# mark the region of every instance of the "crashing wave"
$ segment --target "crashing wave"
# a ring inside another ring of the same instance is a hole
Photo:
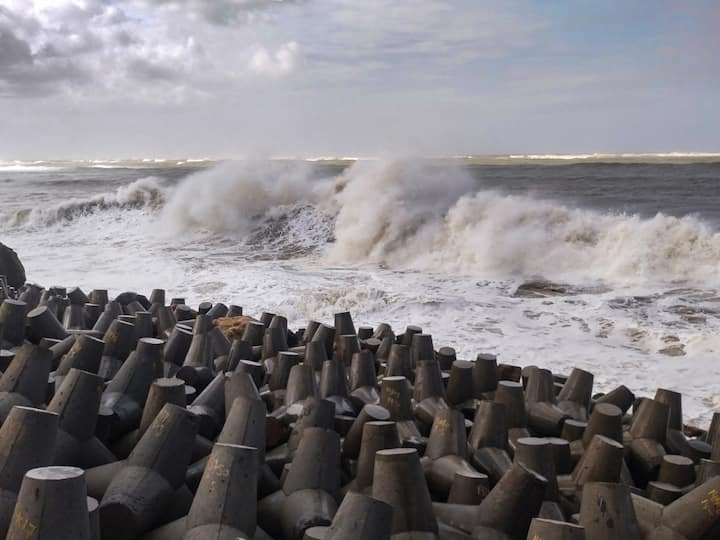
[[[60,222],[72,220],[82,216],[110,209],[160,208],[164,203],[166,196],[166,189],[156,177],[145,177],[137,180],[127,185],[119,187],[115,192],[99,194],[85,199],[69,199],[57,204],[41,207],[36,207],[20,210],[9,217],[9,226],[49,226]]]
[[[326,263],[339,264],[380,264],[394,268],[467,273],[490,277],[533,276],[629,283],[661,281],[720,283],[720,235],[707,224],[693,216],[678,218],[660,214],[648,219],[635,215],[617,215],[573,208],[555,202],[483,190],[460,164],[416,160],[356,162],[331,182],[320,182],[313,178],[312,169],[301,164],[253,163],[228,164],[188,177],[167,204],[164,219],[182,229],[197,227],[246,234],[265,216],[294,205],[315,207],[318,211],[304,214],[301,230],[316,230],[316,219],[327,225],[329,216],[334,216],[333,238],[325,252]],[[316,244],[328,243],[325,235]]]

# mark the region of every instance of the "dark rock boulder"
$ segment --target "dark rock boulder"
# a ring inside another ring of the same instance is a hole
[[[9,286],[19,289],[26,281],[26,275],[25,270],[16,252],[4,244],[0,243],[0,275],[5,275],[7,278]]]

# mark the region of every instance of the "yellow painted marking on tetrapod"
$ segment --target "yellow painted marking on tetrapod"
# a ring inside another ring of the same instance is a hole
[[[116,331],[113,329],[109,329],[106,333],[103,339],[104,339],[106,343],[110,343],[114,344],[117,343],[118,339],[118,335]]]
[[[159,437],[163,436],[166,430],[166,426],[168,425],[168,421],[170,417],[170,415],[167,411],[163,409],[156,417],[154,423],[158,423],[157,424],[156,436]]]
[[[400,396],[400,392],[395,389],[390,387],[386,387],[384,390],[387,397],[392,397],[397,398]]]
[[[450,425],[450,424],[446,419],[438,417],[436,417],[433,424],[433,428],[438,430],[441,431],[445,431],[449,429]]]
[[[720,514],[720,493],[715,489],[713,489],[708,492],[708,498],[702,499],[700,504],[705,511],[709,516],[714,518]]]
[[[31,537],[39,527],[21,512],[19,511],[14,513],[13,519],[14,525],[11,525],[8,537],[8,540],[16,539],[16,532],[20,532],[23,537]]]
[[[208,465],[209,469],[214,475],[218,477],[225,478],[229,477],[230,473],[229,469],[215,458],[213,457],[208,461]]]

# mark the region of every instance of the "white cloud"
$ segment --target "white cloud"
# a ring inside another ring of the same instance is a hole
[[[7,0],[5,8],[0,7],[1,49],[0,62],[14,67],[0,71],[0,95],[31,96],[69,93],[78,98],[85,91],[92,100],[123,100],[131,96],[167,95],[171,87],[183,90],[177,96],[231,94],[244,86],[262,84],[262,80],[293,79],[293,84],[323,87],[330,81],[349,87],[358,84],[441,84],[456,77],[455,69],[464,69],[469,63],[484,58],[497,58],[532,43],[533,34],[542,23],[524,14],[522,4],[494,1],[477,5],[474,0],[364,0],[119,0],[111,4],[108,0]],[[287,77],[303,68],[303,77]]]
[[[202,59],[202,49],[191,34],[170,35],[166,23],[152,24],[144,18],[129,17],[122,4],[109,5],[102,0],[71,1],[11,0],[6,7],[0,6],[0,66],[0,95],[20,97],[47,96],[54,94],[65,94],[77,98],[85,87],[93,98],[102,95],[127,95],[129,89],[135,94],[147,94],[147,88],[137,88],[137,82],[160,86],[170,81],[184,87],[183,78],[189,75]],[[164,94],[168,88],[158,88]]]
[[[268,40],[266,35],[258,35],[252,27],[271,24],[267,8],[294,2],[275,0],[124,0],[111,4],[105,0],[8,0],[0,9],[0,97],[69,96],[77,103],[85,95],[93,101],[148,99],[152,102],[163,101],[163,96],[182,97],[208,95],[254,79],[280,79],[296,71],[303,60],[299,44],[293,38]]]
[[[273,77],[283,77],[291,74],[298,69],[302,61],[302,55],[300,47],[298,43],[293,41],[284,44],[279,47],[273,52],[262,46],[258,46],[252,56],[248,64],[249,70],[258,75]]]

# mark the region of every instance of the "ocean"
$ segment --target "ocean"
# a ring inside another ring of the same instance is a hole
[[[502,362],[542,366],[564,374],[575,366],[594,372],[596,391],[609,390],[622,382],[639,395],[653,395],[658,386],[682,391],[685,421],[706,425],[720,401],[720,154],[652,154],[644,155],[528,156],[475,156],[435,159],[296,159],[229,161],[184,160],[0,162],[0,240],[17,250],[33,283],[144,292],[160,287],[192,304],[209,299],[242,305],[248,315],[268,311],[286,315],[294,328],[312,319],[332,321],[333,312],[350,310],[357,324],[390,323],[397,332],[414,323],[433,335],[435,346],[453,346],[461,359],[473,359],[478,352],[493,352]]]

